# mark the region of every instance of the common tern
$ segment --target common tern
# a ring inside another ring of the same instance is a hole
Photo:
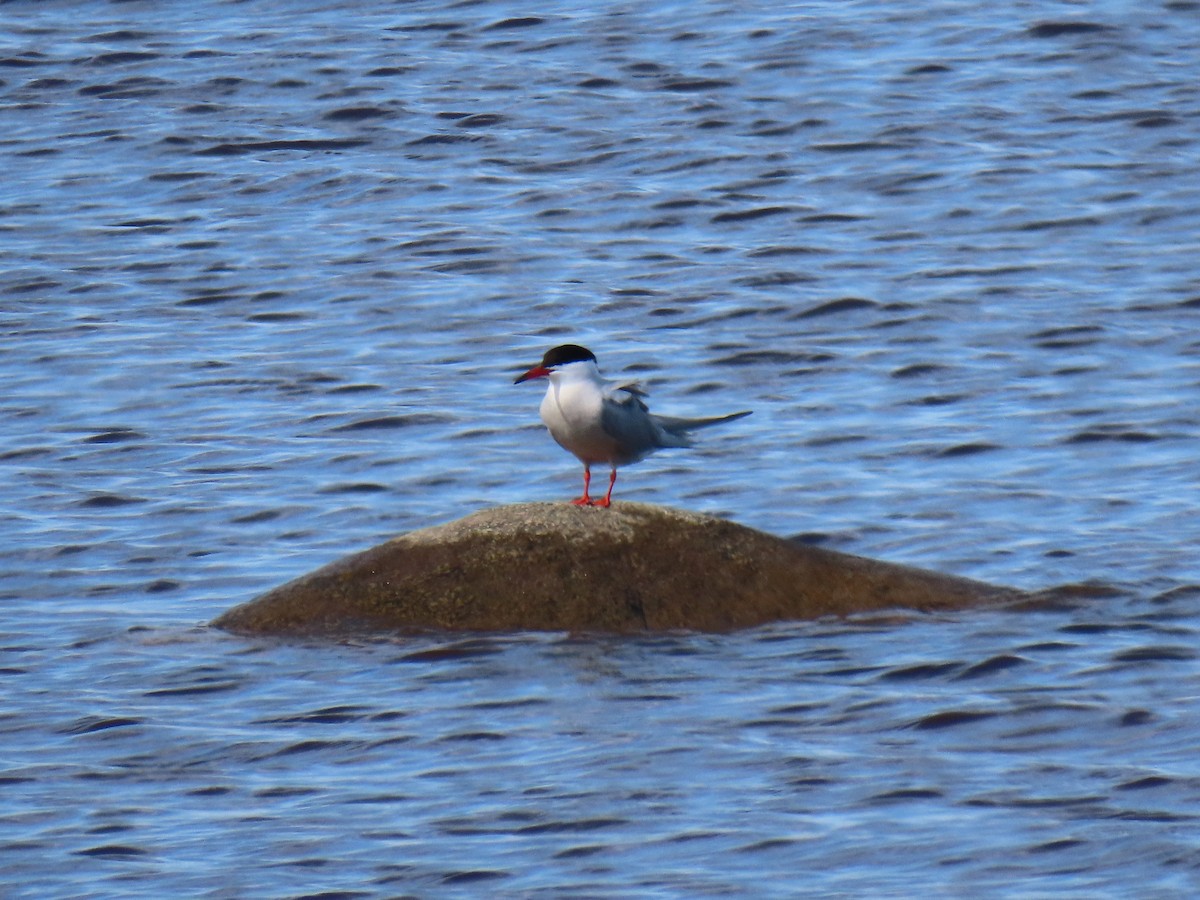
[[[582,496],[572,501],[574,505],[609,507],[618,467],[639,461],[660,448],[691,447],[690,431],[751,415],[749,410],[716,417],[690,418],[663,416],[650,413],[643,399],[647,395],[644,389],[635,381],[611,382],[601,377],[594,354],[586,348],[575,344],[564,344],[548,350],[540,362],[518,377],[514,384],[545,377],[550,382],[540,406],[540,417],[556,442],[584,464],[584,488]],[[602,499],[592,500],[589,491],[592,465],[603,463],[611,467],[608,491]]]

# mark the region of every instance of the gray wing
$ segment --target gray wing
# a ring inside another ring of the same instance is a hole
[[[618,445],[617,464],[627,464],[639,460],[657,448],[675,446],[689,446],[685,437],[668,434],[660,425],[656,417],[649,413],[648,408],[641,398],[647,393],[634,383],[614,385],[607,390],[601,414],[601,423],[604,431]]]
[[[609,396],[614,396],[623,392],[634,395],[639,398],[648,397],[649,393],[639,381],[633,380],[618,382],[610,382],[606,387],[606,394]]]

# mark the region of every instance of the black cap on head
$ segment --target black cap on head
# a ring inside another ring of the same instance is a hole
[[[574,362],[585,361],[596,361],[595,355],[585,347],[573,344],[564,344],[550,349],[544,354],[541,365],[547,369]]]

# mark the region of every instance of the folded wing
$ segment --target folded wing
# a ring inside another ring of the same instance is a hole
[[[613,385],[607,390],[602,408],[601,419],[602,428],[621,450],[614,462],[619,465],[627,464],[641,459],[655,449],[672,446],[688,446],[687,442],[680,442],[660,426],[641,398],[647,394],[636,384]]]
[[[619,465],[637,461],[656,449],[672,447],[688,447],[692,445],[690,432],[705,427],[735,420],[751,414],[750,410],[719,416],[694,418],[656,415],[650,413],[643,399],[648,393],[636,382],[624,382],[611,385],[606,391],[602,414],[602,427],[621,449],[621,455],[615,462]]]

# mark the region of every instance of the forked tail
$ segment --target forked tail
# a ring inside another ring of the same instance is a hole
[[[689,432],[706,427],[739,419],[752,414],[751,409],[721,416],[694,418],[666,416],[658,415],[654,417],[660,426],[671,435],[681,438],[685,438]]]

